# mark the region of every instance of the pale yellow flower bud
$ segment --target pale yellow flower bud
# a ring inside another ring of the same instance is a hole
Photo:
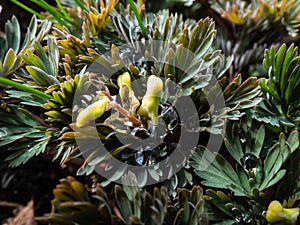
[[[120,89],[119,92],[123,104],[126,102],[131,101],[130,104],[131,106],[135,105],[139,105],[139,101],[138,100],[135,96],[133,89],[131,87],[131,78],[129,73],[127,72],[124,73],[118,77],[117,82],[118,85]],[[128,98],[129,96],[129,99],[125,99]],[[126,89],[127,87],[127,91]],[[128,95],[127,93],[128,91]]]
[[[268,209],[266,214],[266,218],[269,223],[284,222],[284,224],[290,225],[294,225],[296,222],[300,212],[300,208],[284,208],[280,202],[275,200],[269,204]]]
[[[158,125],[158,109],[160,101],[161,94],[163,90],[163,84],[162,80],[158,77],[154,75],[151,75],[148,79],[147,84],[147,88],[145,96],[143,98],[142,103],[138,111],[138,114],[142,116],[147,116],[153,121],[154,125]]]
[[[76,120],[76,126],[81,127],[82,127],[88,124],[92,120],[94,120],[102,116],[104,112],[105,112],[107,107],[108,101],[107,97],[104,97],[90,105],[86,108],[79,112],[79,113]]]

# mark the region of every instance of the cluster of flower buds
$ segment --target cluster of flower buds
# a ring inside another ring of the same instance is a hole
[[[134,120],[141,118],[146,119],[144,121],[151,120],[154,126],[158,124],[158,115],[160,100],[163,89],[163,81],[158,77],[154,75],[149,76],[147,82],[147,89],[141,103],[136,97],[134,92],[131,86],[131,78],[129,73],[125,71],[125,73],[119,76],[117,81],[119,88],[119,94],[122,102],[122,106],[115,103],[115,98],[112,98],[109,93],[104,94],[96,101],[87,107],[80,111],[77,117],[76,122],[76,127],[82,127],[88,125],[91,121],[96,119],[102,116],[105,111],[113,107],[122,114],[130,118],[135,117]]]

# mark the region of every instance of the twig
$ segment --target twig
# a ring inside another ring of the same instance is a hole
[[[130,113],[114,100],[114,99],[111,95],[108,89],[107,88],[101,92],[109,99],[110,103],[111,106],[124,116],[130,120],[133,124],[133,125],[138,126],[142,125],[142,122],[138,119],[130,114]]]
[[[22,205],[17,203],[5,201],[0,201],[0,205],[1,207],[5,207],[20,208],[25,206]]]

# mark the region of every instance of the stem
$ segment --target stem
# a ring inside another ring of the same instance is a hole
[[[0,83],[14,87],[18,89],[26,92],[29,93],[33,94],[42,98],[48,99],[52,99],[52,96],[49,95],[35,89],[19,83],[3,77],[0,77]]]
[[[58,7],[61,11],[63,15],[64,15],[67,20],[67,21],[72,23],[72,19],[71,18],[66,11],[62,5],[61,6],[60,0],[56,0],[56,3]]]
[[[22,205],[17,203],[5,201],[0,201],[0,205],[1,207],[5,207],[20,208],[24,206]]]
[[[135,117],[131,115],[130,114],[130,113],[119,104],[116,102],[115,101],[110,94],[109,90],[106,87],[106,90],[102,91],[109,100],[111,105],[120,113],[127,118],[134,124],[132,125],[138,126],[142,125],[142,122],[138,119]]]
[[[115,109],[124,116],[128,118],[133,124],[133,125],[138,126],[142,125],[142,122],[138,119],[136,117],[130,116],[127,110],[125,110],[121,105],[120,106],[117,102],[114,101],[110,102],[111,104],[114,108]]]
[[[142,32],[142,34],[145,38],[146,34],[146,30],[142,20],[138,11],[137,7],[136,7],[134,2],[132,1],[134,0],[128,0],[129,3],[131,8],[133,11],[136,17],[136,19],[137,19]]]
[[[39,18],[42,19],[46,19],[46,17],[37,12],[23,4],[17,0],[10,0],[17,5],[30,13],[35,15]]]
[[[83,3],[79,0],[75,0],[75,2],[81,9],[86,11],[87,13],[89,11]]]

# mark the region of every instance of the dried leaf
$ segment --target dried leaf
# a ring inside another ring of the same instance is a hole
[[[34,219],[34,203],[32,199],[28,204],[17,213],[14,218],[9,218],[7,221],[4,225],[37,225],[37,224]]]

